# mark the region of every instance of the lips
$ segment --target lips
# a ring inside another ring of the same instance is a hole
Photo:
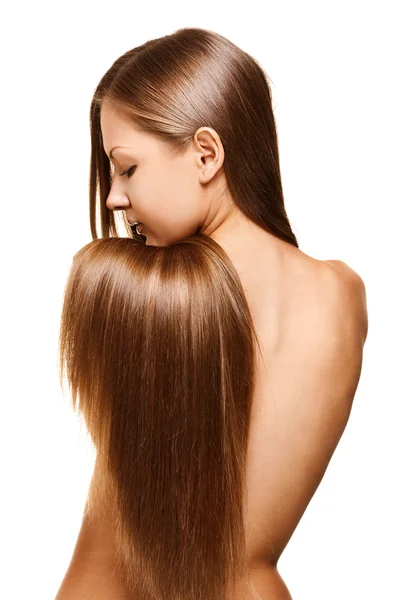
[[[132,221],[128,219],[128,222],[132,229],[134,229],[136,233],[141,234],[139,227],[143,227],[143,224],[136,221]]]

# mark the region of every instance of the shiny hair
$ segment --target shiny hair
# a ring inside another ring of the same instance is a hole
[[[140,128],[161,138],[178,157],[200,126],[210,126],[218,132],[225,150],[224,169],[227,185],[238,208],[255,223],[278,238],[299,247],[285,211],[280,173],[277,136],[267,76],[254,59],[218,33],[198,28],[184,28],[130,50],[116,60],[97,85],[91,105],[90,223],[93,240],[76,253],[66,284],[60,331],[60,378],[68,377],[74,407],[84,418],[97,451],[97,462],[102,482],[92,488],[88,504],[91,515],[111,498],[117,561],[133,600],[231,600],[247,576],[245,528],[247,495],[245,473],[251,407],[255,380],[257,336],[240,278],[226,252],[209,237],[197,234],[166,247],[149,246],[132,236],[126,220],[128,237],[119,237],[113,212],[106,207],[112,175],[110,162],[103,148],[100,124],[100,108],[105,99]],[[100,216],[100,240],[97,232],[96,213]]]
[[[135,599],[221,600],[228,584],[246,577],[243,502],[245,498],[245,462],[254,379],[254,343],[256,336],[241,282],[229,258],[218,244],[207,236],[197,235],[165,247],[148,246],[134,239],[115,238],[93,240],[75,254],[66,285],[60,331],[60,376],[69,381],[74,407],[84,418],[97,451],[97,459],[115,499],[115,524],[117,556],[120,571],[126,574],[128,588]],[[97,497],[89,499],[89,508],[95,515],[97,503],[106,502],[97,489]]]

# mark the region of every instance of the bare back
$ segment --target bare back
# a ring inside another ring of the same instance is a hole
[[[347,423],[361,370],[362,350],[367,332],[365,292],[362,280],[352,269],[339,261],[317,261],[290,245],[278,241],[271,254],[262,256],[272,248],[265,246],[252,256],[233,252],[229,255],[242,280],[263,354],[257,353],[256,379],[251,418],[246,477],[247,493],[245,500],[247,555],[252,582],[261,599],[286,600],[292,598],[277,570],[277,562],[320,482]],[[97,598],[123,599],[121,584],[115,572],[112,584],[104,569],[106,562],[111,573],[113,547],[105,519],[91,534],[84,520],[72,561],[56,600],[69,600],[68,590],[72,580],[77,582],[72,566],[79,563],[81,576],[85,569],[88,585],[96,585]],[[90,560],[82,552],[89,545],[94,554],[96,547],[102,566],[101,583],[95,583],[99,571],[93,554]],[[244,584],[245,597],[254,598]]]
[[[248,272],[242,276],[262,350],[262,355],[258,353],[256,385],[252,408],[247,468],[247,555],[256,575],[253,581],[261,598],[287,599],[290,595],[276,568],[279,559],[320,482],[347,423],[361,372],[362,352],[367,333],[367,316],[364,284],[356,272],[340,261],[318,261],[283,243],[272,268],[260,272],[260,265],[256,265],[259,274]],[[236,266],[240,272],[240,259]]]

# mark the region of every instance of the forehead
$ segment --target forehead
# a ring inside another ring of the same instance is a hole
[[[130,146],[135,144],[135,139],[139,137],[139,132],[135,131],[132,123],[125,116],[118,112],[108,104],[104,103],[101,108],[100,113],[100,124],[104,148],[108,156],[110,151],[114,146]]]
[[[160,144],[153,136],[146,132],[141,131],[124,115],[117,111],[107,103],[103,103],[100,112],[100,124],[104,150],[109,155],[111,149],[117,146],[128,151],[141,152],[152,150]]]

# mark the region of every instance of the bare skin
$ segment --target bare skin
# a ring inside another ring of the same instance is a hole
[[[115,176],[107,202],[109,210],[124,210],[128,219],[144,223],[147,245],[167,245],[197,231],[212,238],[222,246],[232,261],[242,282],[262,349],[262,355],[257,353],[256,387],[252,407],[247,469],[246,526],[248,564],[250,581],[261,600],[291,600],[291,596],[278,571],[278,562],[323,476],[348,420],[361,371],[362,355],[368,327],[365,287],[358,274],[341,261],[319,261],[256,226],[237,209],[224,184],[223,172],[224,150],[218,135],[213,129],[204,126],[198,129],[184,157],[172,160],[159,140],[130,128],[129,124],[108,109],[102,110],[102,130],[105,151],[109,157],[115,147],[112,160],[118,174],[133,164],[138,167],[131,179]],[[110,530],[109,509],[91,524],[85,513],[71,562],[55,600],[125,600],[122,577],[114,567],[115,550]],[[243,582],[243,598],[252,600],[256,598],[247,582]]]

